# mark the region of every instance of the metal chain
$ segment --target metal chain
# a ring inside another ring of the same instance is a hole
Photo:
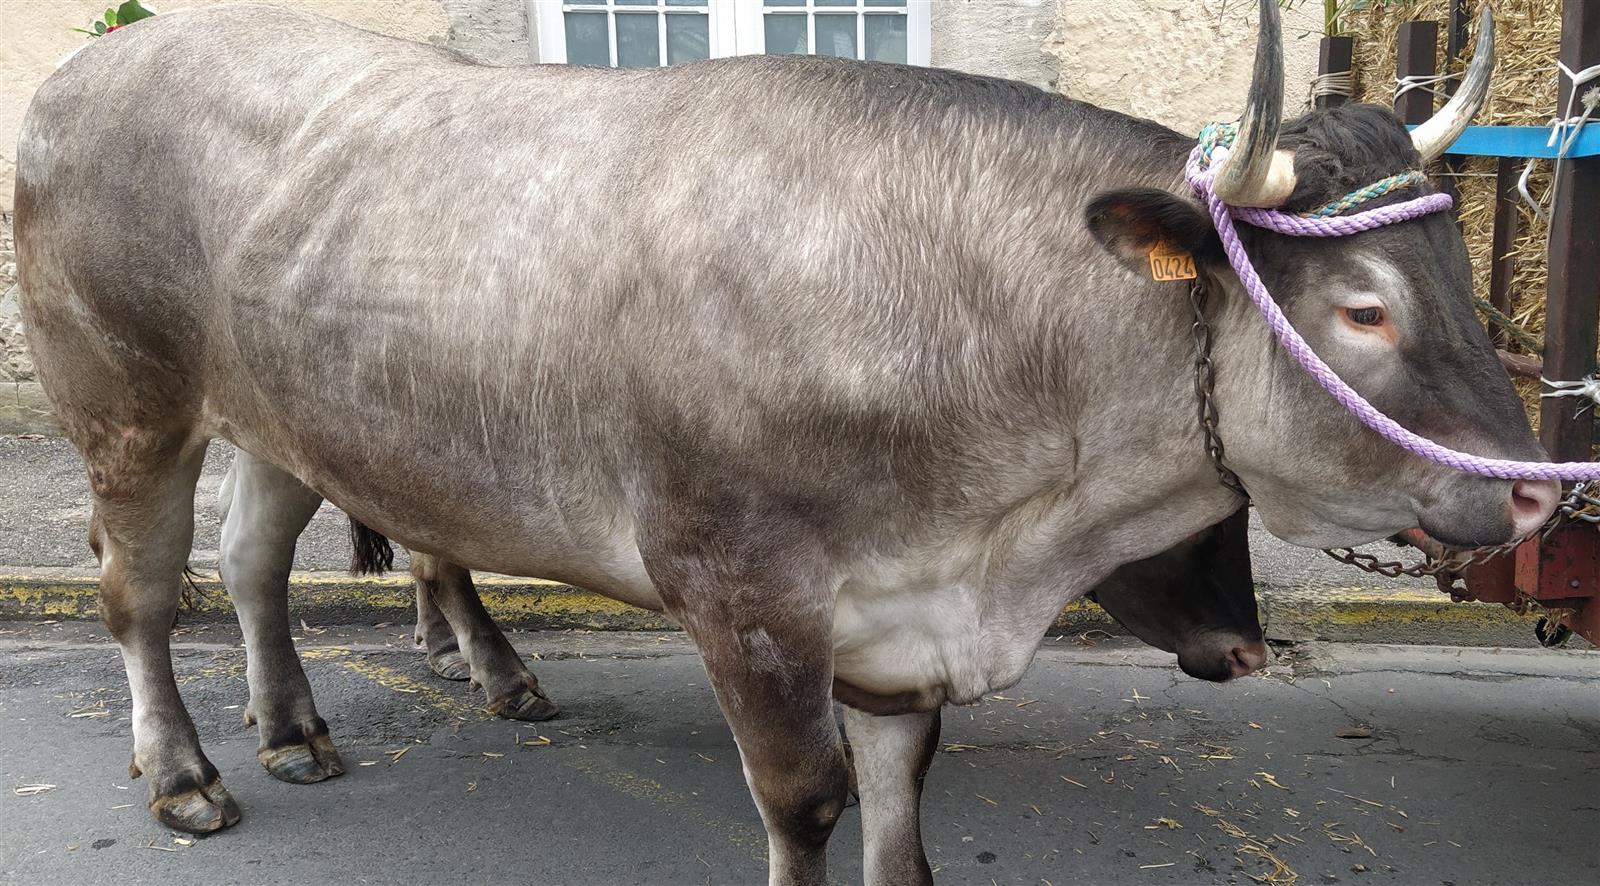
[[[1409,564],[1398,561],[1381,561],[1374,555],[1358,552],[1350,548],[1324,549],[1323,553],[1331,558],[1363,570],[1388,577],[1433,577],[1443,590],[1457,597],[1464,596],[1464,591],[1453,584],[1465,569],[1509,552],[1520,546],[1526,538],[1500,545],[1466,549],[1447,550],[1443,558],[1428,554],[1421,561]],[[1540,539],[1546,539],[1560,527],[1574,521],[1600,525],[1600,498],[1588,493],[1589,482],[1576,484],[1539,531]]]
[[[1205,312],[1207,292],[1202,283],[1197,279],[1191,281],[1189,291],[1194,317],[1192,329],[1196,355],[1195,370],[1195,389],[1198,401],[1198,419],[1204,438],[1204,444],[1224,486],[1247,500],[1249,496],[1237,475],[1224,464],[1224,447],[1217,428],[1218,413],[1214,400],[1215,372],[1211,357],[1212,347],[1211,330]]]

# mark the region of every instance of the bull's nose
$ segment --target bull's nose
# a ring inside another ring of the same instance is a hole
[[[1228,664],[1232,678],[1238,678],[1249,675],[1264,664],[1267,658],[1267,650],[1264,642],[1254,641],[1241,646],[1235,647],[1230,651]]]
[[[1513,484],[1511,496],[1511,515],[1515,536],[1520,539],[1531,535],[1540,529],[1559,503],[1561,493],[1559,483],[1552,480],[1518,480]]]

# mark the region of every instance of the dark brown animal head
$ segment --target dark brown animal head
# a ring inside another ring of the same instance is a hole
[[[1180,669],[1194,678],[1218,682],[1247,675],[1267,661],[1267,651],[1257,611],[1247,539],[1247,508],[1243,508],[1223,522],[1201,532],[1162,554],[1120,567],[1090,595],[1129,632],[1148,644],[1178,655]]]

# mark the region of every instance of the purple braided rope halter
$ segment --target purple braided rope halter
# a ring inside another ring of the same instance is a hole
[[[1212,170],[1205,169],[1206,155],[1203,144],[1192,151],[1186,169],[1188,183],[1206,204],[1231,264],[1247,294],[1287,352],[1350,413],[1387,440],[1416,455],[1465,472],[1501,479],[1600,480],[1600,462],[1524,462],[1478,456],[1450,449],[1410,431],[1385,415],[1340,379],[1295,330],[1272,297],[1250,261],[1234,224],[1236,218],[1265,229],[1292,236],[1337,237],[1365,231],[1449,209],[1453,202],[1447,194],[1434,194],[1353,214],[1323,218],[1308,218],[1272,210],[1230,207],[1211,189],[1215,171],[1226,147],[1211,147]]]

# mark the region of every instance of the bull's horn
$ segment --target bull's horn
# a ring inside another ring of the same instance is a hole
[[[1292,153],[1276,149],[1277,135],[1282,118],[1284,75],[1281,28],[1277,0],[1259,0],[1260,20],[1253,74],[1246,105],[1234,143],[1215,179],[1214,191],[1223,201],[1234,206],[1269,208],[1283,205],[1295,187]]]
[[[1412,141],[1424,164],[1439,157],[1459,138],[1486,100],[1494,63],[1494,42],[1492,10],[1486,3],[1482,12],[1473,58],[1458,88],[1446,104],[1424,123],[1412,130]]]

